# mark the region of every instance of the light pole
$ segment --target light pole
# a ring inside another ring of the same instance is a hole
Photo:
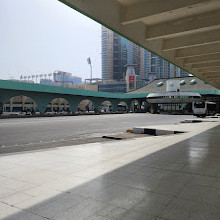
[[[90,57],[86,59],[88,60],[87,61],[90,66],[91,70],[91,75],[90,84],[92,84],[92,66]]]
[[[43,77],[43,74],[41,74],[39,75],[40,79],[40,84]]]
[[[50,73],[48,74],[49,80],[49,85],[51,84],[50,81],[51,83],[50,78],[52,75],[52,73]]]

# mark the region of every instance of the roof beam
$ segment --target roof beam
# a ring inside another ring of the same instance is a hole
[[[176,38],[165,39],[164,41],[162,50],[165,51],[177,49],[190,47],[194,46],[198,46],[202,45],[215,43],[220,42],[220,29],[216,29],[216,30],[209,31],[201,33],[197,33],[183,36],[175,37]]]
[[[166,3],[164,3],[164,0],[151,0],[149,1],[148,1],[131,5],[132,6],[123,7],[121,13],[121,23],[124,25],[133,23],[141,21],[146,18],[160,14],[171,12],[178,9],[185,10],[193,7],[197,7],[201,5],[207,4],[211,1],[205,0],[189,0],[185,1],[170,0],[166,0]]]
[[[206,63],[216,61],[220,61],[220,53],[215,53],[217,54],[212,54],[200,56],[191,57],[185,58],[183,62],[185,64],[183,65],[188,65],[202,63]]]
[[[207,76],[204,77],[213,83],[219,83],[220,81],[219,76],[217,77],[216,75],[216,78],[211,77]]]
[[[192,68],[198,69],[201,69],[211,67],[220,67],[220,61],[212,61],[214,62],[204,63],[194,64],[193,63]]]
[[[197,73],[200,74],[211,72],[220,72],[220,67],[211,67],[203,69],[198,69]]]
[[[214,76],[203,75],[202,78],[203,76],[204,81],[205,81],[217,88],[218,88],[218,84],[220,83],[220,79],[219,75],[217,76],[218,75]]]
[[[209,78],[209,83],[215,87],[216,88],[218,88],[218,86],[220,82],[216,80],[214,81],[210,79]]]
[[[214,86],[215,83],[219,83],[220,81],[219,77],[213,79],[212,77],[206,77],[208,76],[204,77],[209,80]]]
[[[200,46],[197,47],[197,46],[189,48],[185,48],[176,50],[175,60],[176,59],[180,59],[190,57],[205,55],[212,54],[220,53],[220,43],[215,43],[215,44]]]
[[[205,73],[200,74],[203,76],[212,76],[210,77],[220,76],[220,72],[207,72]]]
[[[196,75],[201,71],[204,72],[208,72],[213,71],[212,67],[204,69],[192,69],[189,65],[184,68],[184,59],[189,58],[220,53],[220,42],[215,42],[217,40],[217,35],[210,35],[209,39],[204,39],[203,35],[209,31],[213,31],[220,28],[220,13],[215,11],[220,9],[220,0],[203,0],[196,2],[198,0],[165,0],[89,0],[59,0],[75,9],[116,32],[121,34],[125,37],[151,51],[178,66],[185,69],[189,72]],[[185,43],[181,42],[172,50],[162,51],[163,42],[169,39],[187,35],[191,35],[192,41],[185,40]],[[134,18],[134,20],[124,25],[120,22],[125,18],[123,12],[127,12],[126,16],[132,16],[126,18]],[[148,3],[144,9],[143,5],[139,5],[139,8],[143,8],[143,10],[137,8],[138,13],[133,12],[140,2],[143,4]],[[197,33],[201,33],[201,38],[197,37],[192,37]],[[131,14],[128,13],[128,9],[131,10]],[[158,40],[146,40],[145,38]],[[183,4],[189,4],[189,6],[184,6]],[[157,6],[153,8],[153,4]],[[181,7],[177,4],[182,4]],[[220,88],[220,83],[217,87]],[[136,19],[141,19],[139,20],[133,21]],[[172,8],[174,10],[168,10]],[[197,63],[191,63],[192,65]],[[162,27],[161,29],[157,27]]]
[[[208,30],[218,29],[220,26],[220,14],[218,10],[206,13],[188,17],[172,21],[161,23],[155,25],[147,26],[146,31],[146,35],[145,39],[147,40],[151,40],[163,38],[179,36],[199,32],[210,31]]]

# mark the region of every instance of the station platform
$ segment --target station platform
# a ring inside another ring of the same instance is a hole
[[[84,219],[95,220],[111,220],[116,219],[137,220],[166,219],[175,220],[188,219],[201,220],[205,219],[212,220],[220,220],[220,119],[213,119],[213,121],[191,124],[177,124],[175,128],[186,133],[158,136],[150,136],[136,139],[122,140],[63,147],[43,150],[4,154],[0,155],[0,219],[9,220],[43,220],[47,219],[64,220]]]

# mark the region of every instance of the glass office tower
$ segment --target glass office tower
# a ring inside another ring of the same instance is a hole
[[[146,50],[106,28],[102,26],[102,80],[120,80],[125,78],[126,70],[126,64],[133,65],[134,63],[135,74],[140,76],[144,78],[148,78],[150,73],[150,75],[155,74],[155,78],[168,78],[189,76],[189,73],[185,72],[186,71],[180,69],[167,61],[159,57],[153,53]]]

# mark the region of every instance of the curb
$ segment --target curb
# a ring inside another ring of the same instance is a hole
[[[134,127],[133,129],[133,133],[138,134],[147,134],[156,136],[163,135],[175,134],[179,133],[183,133],[185,132],[176,131],[166,130],[154,129],[150,128],[146,128]]]
[[[203,120],[193,119],[186,119],[185,118],[184,123],[199,123],[203,122]]]

